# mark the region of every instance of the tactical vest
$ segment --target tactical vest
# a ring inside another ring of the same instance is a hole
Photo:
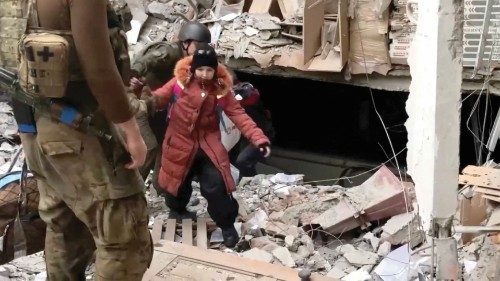
[[[1,0],[2,4],[0,11],[0,65],[13,69],[18,69],[21,85],[28,93],[53,98],[65,97],[68,84],[73,81],[85,81],[77,55],[71,31],[67,30],[51,30],[40,28],[36,8],[36,0]],[[128,85],[130,69],[127,40],[119,18],[108,4],[108,27],[115,60],[124,81]]]

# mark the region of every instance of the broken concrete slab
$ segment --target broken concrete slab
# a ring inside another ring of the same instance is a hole
[[[320,224],[323,229],[333,234],[342,233],[360,226],[366,226],[371,221],[382,219],[406,212],[412,206],[406,206],[405,191],[405,186],[387,167],[382,166],[377,172],[361,185],[349,189],[345,192],[345,196],[334,201],[335,206],[325,212],[312,221],[311,223]]]
[[[388,255],[390,253],[392,245],[389,242],[385,241],[379,247],[377,251],[377,254],[380,256],[384,257]]]
[[[372,247],[373,250],[377,250],[378,246],[379,248],[380,239],[373,234],[372,232],[367,232],[363,237],[364,240],[368,242],[369,242]]]
[[[347,275],[340,280],[344,281],[361,281],[372,280],[371,276],[367,271],[363,269],[359,269],[359,270],[353,272]]]
[[[353,245],[347,244],[346,245],[340,246],[337,250],[342,253],[349,263],[358,266],[369,265],[373,265],[377,263],[378,259],[378,255],[374,253],[362,250],[356,249],[355,249]]]
[[[302,245],[298,247],[297,252],[297,253],[301,258],[306,259],[311,256],[314,252],[309,250],[307,246]]]
[[[287,235],[284,240],[285,240],[285,243],[286,247],[290,249],[294,244],[295,238],[295,236],[291,235]]]
[[[284,265],[290,267],[294,267],[295,265],[295,263],[288,249],[284,247],[278,247],[272,251],[272,254]]]
[[[257,248],[253,248],[248,251],[241,253],[241,256],[247,258],[255,260],[257,260],[269,263],[273,260],[273,255],[268,252]]]
[[[270,178],[270,181],[276,184],[299,185],[297,184],[299,184],[303,182],[304,175],[300,174],[290,175],[282,173],[278,173]]]
[[[412,248],[422,243],[425,239],[425,234],[420,225],[419,214],[411,212],[413,213],[406,213],[395,216],[388,220],[382,228],[381,241],[387,241],[394,245],[400,245],[409,242]]]
[[[336,260],[335,259],[341,254],[334,249],[333,249],[326,247],[321,247],[316,251],[322,255],[324,259],[331,263],[332,263]]]
[[[343,271],[346,275],[352,272],[357,270],[357,268],[352,265],[345,257],[342,256],[336,260],[333,264],[333,268],[337,268],[338,270]]]
[[[336,279],[340,279],[348,274],[336,267],[333,267],[326,275],[327,277],[331,277]]]
[[[286,235],[291,235],[295,237],[298,237],[301,232],[298,227],[292,225],[288,225],[280,222],[272,221],[267,221],[269,222],[265,222],[263,227],[267,234],[272,235],[278,235],[284,237],[288,236]]]
[[[269,237],[265,236],[261,236],[263,237],[256,237],[252,239],[251,238],[250,244],[252,248],[258,248],[262,249],[266,245],[274,243],[274,242],[269,239]]]
[[[171,14],[175,12],[175,11],[172,5],[172,2],[167,3],[163,3],[155,1],[152,1],[147,7],[147,12],[153,16],[160,19],[166,20]]]
[[[307,262],[308,266],[315,271],[323,270],[330,271],[332,267],[328,261],[324,259],[322,255],[319,253],[317,252],[311,256]]]

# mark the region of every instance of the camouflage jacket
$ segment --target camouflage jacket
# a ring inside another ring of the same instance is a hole
[[[137,54],[131,66],[132,70],[140,76],[145,77],[148,84],[153,90],[161,86],[170,80],[173,76],[173,71],[177,62],[183,57],[182,49],[180,43],[171,43],[163,41],[154,43],[148,45]]]

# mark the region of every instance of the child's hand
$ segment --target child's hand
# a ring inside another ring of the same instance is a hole
[[[138,96],[140,96],[140,94],[145,83],[145,79],[144,78],[140,78],[132,77],[129,82],[130,86],[130,89]]]
[[[267,145],[263,145],[259,147],[260,152],[262,153],[265,158],[266,158],[271,155],[271,150],[270,146],[266,144]]]

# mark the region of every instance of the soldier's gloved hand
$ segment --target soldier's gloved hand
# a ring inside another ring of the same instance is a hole
[[[259,146],[259,149],[261,153],[262,153],[265,158],[269,157],[271,153],[271,149],[269,145],[267,144]]]
[[[125,165],[126,168],[131,169],[136,169],[143,165],[145,161],[147,150],[145,143],[140,133],[135,117],[134,117],[122,123],[117,124],[120,129],[124,132],[125,136],[125,145],[127,150],[130,154],[131,162]]]

